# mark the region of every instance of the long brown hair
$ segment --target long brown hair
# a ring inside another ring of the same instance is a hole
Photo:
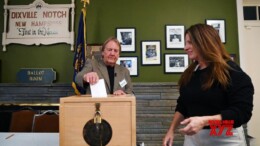
[[[205,76],[203,86],[202,84],[202,89],[206,90],[210,88],[214,83],[219,83],[223,88],[227,88],[229,84],[229,73],[228,71],[230,67],[227,63],[228,60],[231,60],[229,55],[225,49],[223,44],[222,43],[218,33],[213,27],[205,24],[196,24],[194,25],[193,25],[185,31],[185,36],[188,35],[190,36],[192,45],[194,49],[196,49],[203,59],[208,65],[209,71],[209,73]],[[195,69],[198,63],[199,62],[193,61],[190,66],[185,70],[180,79],[179,82],[180,87],[183,86],[187,85],[187,84],[190,80]]]

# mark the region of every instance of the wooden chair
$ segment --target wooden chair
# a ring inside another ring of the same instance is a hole
[[[31,132],[32,122],[33,124],[33,118],[36,112],[30,108],[28,109],[22,109],[18,111],[12,113],[11,121],[9,129],[9,132]]]
[[[41,114],[35,114],[34,116],[32,128],[32,132],[59,132],[59,114],[56,112],[52,110],[47,110],[49,111],[46,111]]]

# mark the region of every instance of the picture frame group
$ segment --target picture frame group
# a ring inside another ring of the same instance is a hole
[[[140,40],[141,58],[141,66],[155,66],[161,65],[162,55],[161,40]],[[165,24],[165,49],[171,50],[176,49],[184,49],[185,45],[185,26],[178,24]],[[181,73],[185,71],[189,64],[189,59],[187,54],[183,53],[176,54],[170,53],[164,53],[164,73]],[[121,45],[121,52],[136,52],[136,29],[133,27],[116,27],[116,37]],[[138,76],[138,56],[127,56],[125,57],[119,57],[118,61],[117,63],[129,69],[131,76]],[[205,24],[209,25],[216,29],[219,34],[222,43],[226,43],[226,25],[224,19],[205,19]],[[236,55],[231,53],[231,58],[236,62]]]
[[[188,55],[186,54],[166,54],[168,53],[164,54],[165,63],[164,70],[165,73],[180,73],[184,72],[187,67],[188,67],[189,63]]]
[[[146,41],[141,41],[141,51],[142,65],[161,65],[161,41],[157,40],[148,40]]]
[[[122,56],[118,58],[117,63],[118,64],[122,66],[127,68],[129,70],[130,74],[130,76],[138,76],[138,57],[136,56],[126,57]]]
[[[225,20],[223,19],[206,19],[205,21],[207,22],[204,22],[208,25],[213,26],[211,27],[216,28],[214,29],[218,31],[216,32],[218,32],[222,43],[226,43],[226,31]]]
[[[121,45],[121,52],[135,52],[136,50],[135,45],[136,47],[136,38],[135,34],[136,36],[135,28],[131,28],[133,27],[129,28],[116,28],[116,37],[120,43]]]

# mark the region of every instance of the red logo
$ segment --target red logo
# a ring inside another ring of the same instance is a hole
[[[208,123],[209,121],[210,130],[211,128],[210,132],[210,136],[218,136],[222,135],[222,134],[225,128],[226,130],[226,131],[225,135],[228,136],[233,136],[233,132],[232,132],[234,121],[235,120],[209,120]]]

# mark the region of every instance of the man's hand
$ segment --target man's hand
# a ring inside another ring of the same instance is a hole
[[[85,82],[89,82],[88,83],[93,85],[94,84],[98,82],[99,78],[97,73],[95,72],[88,72],[90,73],[84,74],[83,79]]]
[[[113,93],[115,95],[125,95],[126,93],[125,92],[121,90],[118,90]]]

